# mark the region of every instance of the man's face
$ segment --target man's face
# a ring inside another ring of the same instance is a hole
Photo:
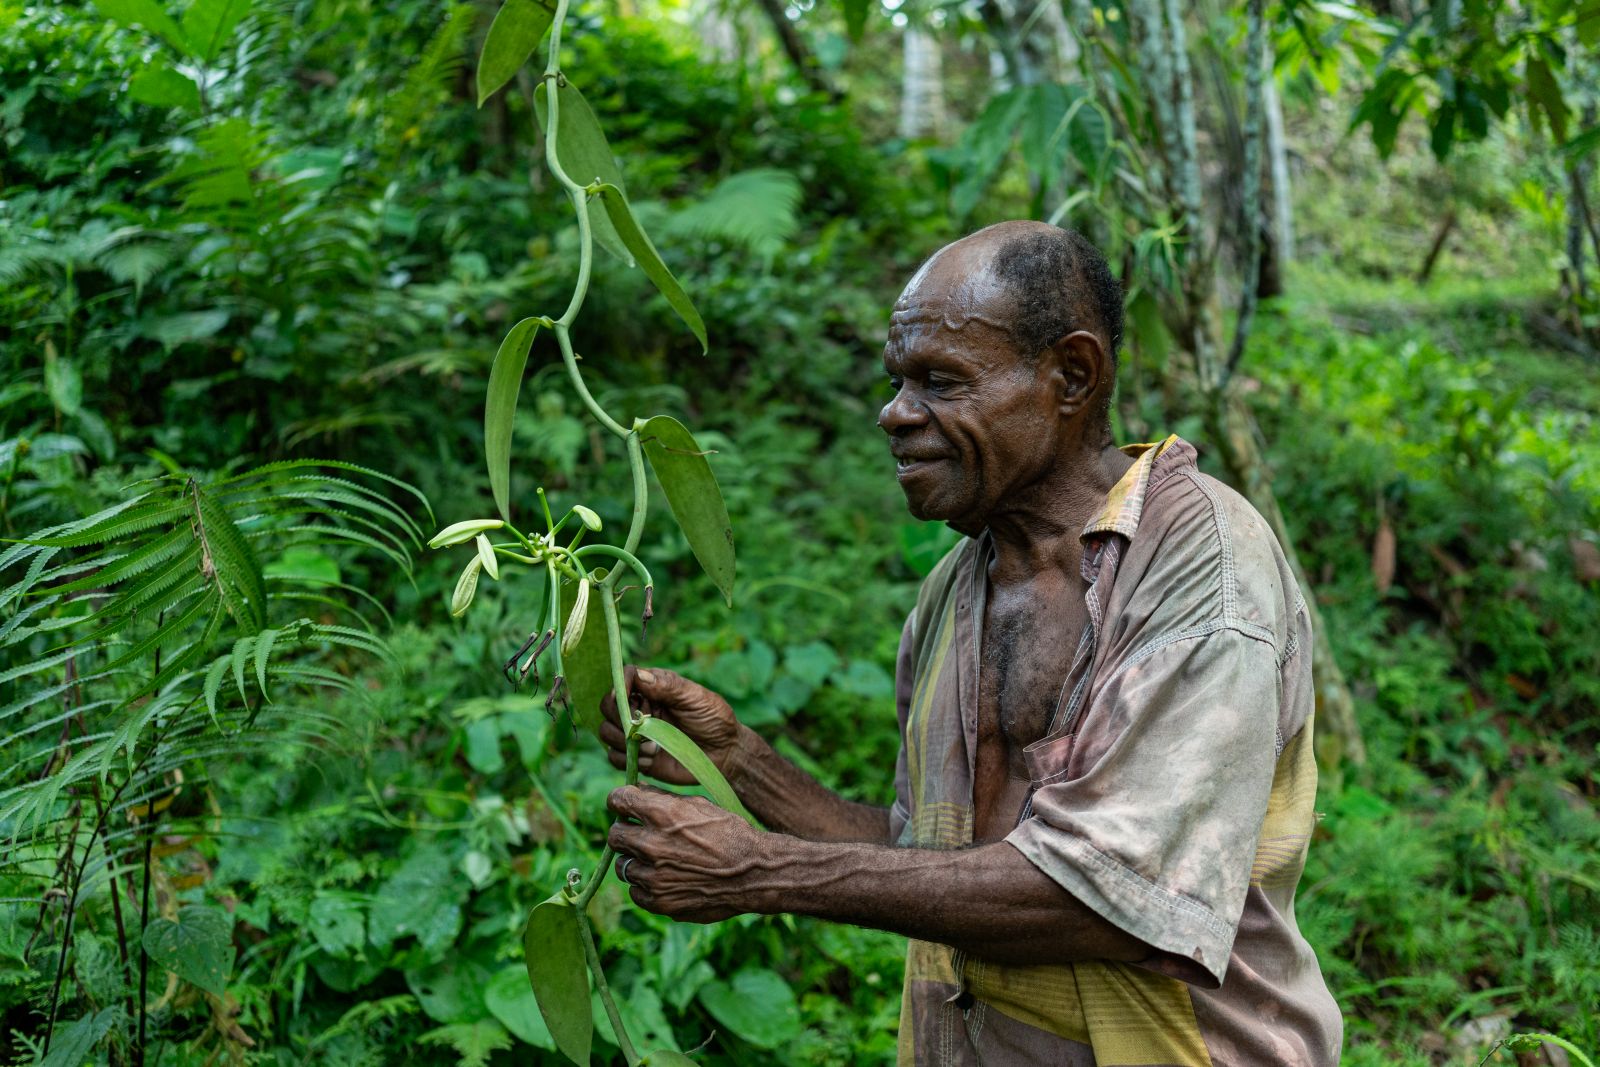
[[[913,516],[946,521],[965,531],[982,528],[1017,492],[1041,479],[1057,460],[1061,419],[1046,360],[1035,364],[1018,352],[1008,333],[998,326],[1011,311],[1009,301],[992,292],[975,303],[970,283],[951,289],[913,281],[897,308],[882,361],[896,395],[881,411],[878,422],[890,437],[890,447],[897,460],[897,477]]]

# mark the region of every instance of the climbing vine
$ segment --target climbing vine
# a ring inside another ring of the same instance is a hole
[[[597,403],[588,387],[570,336],[589,289],[596,246],[641,269],[706,349],[704,322],[634,216],[618,166],[593,112],[561,64],[561,42],[568,1],[507,0],[490,27],[477,68],[479,104],[508,82],[548,35],[547,63],[535,92],[535,111],[543,131],[547,166],[573,205],[580,239],[577,273],[570,300],[559,317],[528,316],[511,327],[494,358],[485,404],[485,455],[498,518],[468,519],[443,528],[428,544],[435,549],[462,545],[472,552],[455,587],[450,610],[457,616],[469,610],[482,575],[501,581],[503,568],[526,567],[532,578],[528,612],[536,621],[525,643],[503,664],[512,685],[550,678],[545,708],[568,714],[580,728],[598,731],[601,698],[608,690],[626,694],[618,605],[634,596],[644,626],[653,615],[654,578],[636,554],[650,507],[647,460],[694,555],[730,603],[735,563],[731,525],[707,458],[685,426],[666,414],[620,422]],[[543,530],[522,531],[512,522],[510,476],[514,411],[531,346],[540,329],[553,333],[571,383],[590,416],[623,443],[631,474],[632,512],[622,543],[584,542],[604,530],[595,510],[576,504],[556,519],[543,489],[536,490]],[[588,1065],[594,1028],[587,970],[628,1065],[692,1063],[675,1050],[638,1051],[627,1033],[605,978],[586,911],[615,856],[607,845],[593,871],[570,870],[563,885],[531,912],[524,933],[525,963],[538,1006],[560,1051],[577,1063]],[[717,803],[750,818],[710,759],[681,731],[617,700],[626,736],[625,783],[637,783],[640,742],[653,740],[691,770]]]

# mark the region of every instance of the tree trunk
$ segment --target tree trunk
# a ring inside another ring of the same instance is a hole
[[[1416,283],[1420,286],[1426,286],[1447,241],[1458,221],[1457,211],[1451,207],[1440,221],[1429,249],[1416,277]]]
[[[1189,238],[1182,267],[1180,291],[1166,294],[1175,339],[1193,355],[1209,431],[1236,486],[1272,529],[1300,586],[1314,633],[1312,664],[1316,700],[1315,745],[1321,767],[1336,774],[1342,760],[1363,764],[1365,752],[1348,685],[1335,659],[1315,599],[1272,488],[1270,473],[1258,445],[1259,430],[1253,414],[1239,392],[1232,373],[1242,354],[1255,302],[1254,268],[1260,251],[1252,239],[1242,261],[1248,271],[1231,344],[1225,344],[1221,322],[1222,295],[1212,256],[1205,254],[1192,75],[1189,68],[1183,10],[1178,0],[1136,0],[1128,5],[1137,44],[1159,122],[1158,153],[1164,153],[1171,197],[1183,208],[1184,229]],[[1245,69],[1248,94],[1243,198],[1247,216],[1253,216],[1259,192],[1260,149],[1264,136],[1264,0],[1249,0]]]
[[[908,140],[939,137],[944,127],[944,103],[942,94],[941,55],[938,40],[925,30],[913,26],[906,29],[903,35],[903,66],[902,95],[899,128],[900,136]]]
[[[785,53],[801,77],[813,91],[824,94],[834,101],[840,99],[841,94],[824,76],[816,59],[796,26],[788,17],[782,0],[757,0],[758,4],[769,20]]]
[[[1295,241],[1288,155],[1281,101],[1275,85],[1275,80],[1269,73],[1262,88],[1266,125],[1265,145],[1268,164],[1270,210],[1267,214],[1269,225],[1257,291],[1259,297],[1268,298],[1281,295],[1284,291],[1283,274],[1288,265],[1293,262]]]

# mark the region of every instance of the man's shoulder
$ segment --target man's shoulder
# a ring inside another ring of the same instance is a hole
[[[1193,623],[1202,617],[1218,625],[1242,629],[1280,644],[1294,627],[1294,617],[1303,609],[1299,591],[1281,546],[1266,519],[1242,494],[1215,478],[1190,466],[1178,469],[1151,489],[1137,533],[1129,545],[1124,565],[1147,596],[1169,587],[1187,590],[1194,607],[1183,612]]]

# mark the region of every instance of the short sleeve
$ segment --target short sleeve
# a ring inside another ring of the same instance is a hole
[[[1270,644],[1230,628],[1199,635],[1169,638],[1132,654],[1093,697],[1076,732],[1081,757],[1070,760],[1067,780],[1046,782],[1034,794],[1031,814],[1006,839],[1032,862],[1095,913],[1159,951],[1142,965],[1201,986],[1216,987],[1223,979],[1249,886],[1254,855],[1271,788],[1275,765],[1279,694],[1277,659]]]
[[[905,747],[905,731],[911,706],[915,670],[913,653],[915,616],[914,611],[906,620],[898,649],[895,672],[895,694],[901,743],[895,774],[895,799],[890,812],[890,843],[899,841],[910,818],[910,785],[908,763]]]

